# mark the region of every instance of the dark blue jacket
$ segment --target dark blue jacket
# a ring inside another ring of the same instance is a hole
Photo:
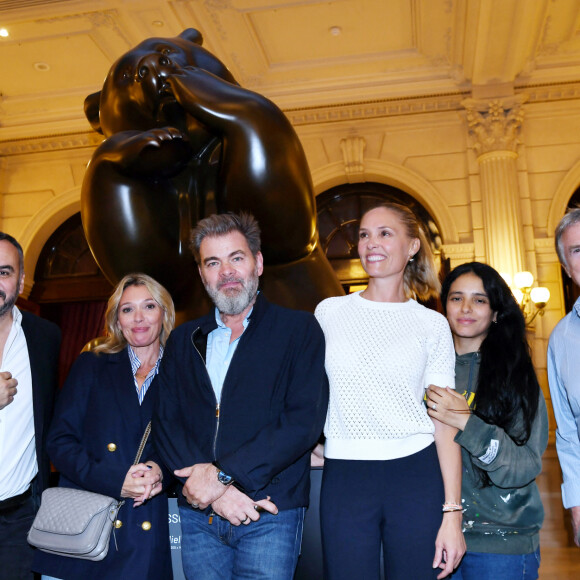
[[[33,490],[36,504],[40,505],[40,496],[43,490],[49,485],[50,463],[46,449],[46,436],[53,413],[54,401],[58,386],[58,368],[61,333],[59,328],[54,324],[30,313],[22,311],[22,327],[26,340],[30,364],[32,385],[36,452],[38,467],[38,474],[33,485]]]
[[[232,476],[241,490],[256,500],[270,496],[280,510],[308,506],[310,451],[320,436],[326,415],[328,400],[328,384],[324,367],[325,346],[323,334],[313,314],[272,305],[259,293],[246,329],[242,335],[225,378],[221,396],[219,418],[216,412],[217,402],[205,364],[205,353],[208,334],[217,327],[213,309],[207,316],[182,325],[173,331],[168,341],[158,378],[160,399],[154,414],[152,431],[159,454],[171,470],[203,463],[215,462],[228,474]],[[188,505],[179,492],[180,505]]]
[[[134,461],[144,430],[151,417],[156,396],[157,380],[153,380],[140,406],[138,400],[127,349],[115,354],[84,353],[75,361],[57,402],[55,414],[49,433],[47,445],[50,457],[60,474],[60,486],[84,489],[118,498],[127,472]],[[126,580],[134,578],[145,580],[168,580],[172,578],[170,555],[167,496],[161,493],[138,508],[133,508],[133,500],[126,500],[117,517],[123,524],[112,534],[108,556],[103,560],[98,562],[55,556],[37,550],[33,570],[64,580]],[[150,437],[141,459],[159,462]],[[143,527],[143,522],[150,522],[151,528]]]

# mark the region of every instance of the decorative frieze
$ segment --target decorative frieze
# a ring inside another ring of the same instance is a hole
[[[457,244],[442,244],[441,249],[442,253],[444,257],[456,260],[473,261],[475,254],[475,245],[472,243],[461,243]]]
[[[100,144],[104,137],[98,133],[92,132],[81,133],[61,134],[45,136],[34,138],[0,141],[0,157],[4,157],[52,151],[59,151],[84,148],[94,148]]]
[[[352,103],[328,106],[285,110],[286,115],[294,126],[309,125],[321,123],[329,123],[342,121],[357,120],[436,112],[456,111],[461,109],[461,104],[469,94],[467,91],[455,94],[419,97],[367,102]]]
[[[443,244],[441,247],[441,251],[442,257],[449,260],[449,265],[451,270],[462,264],[472,262],[475,258],[475,245],[472,243],[463,243],[461,244]]]
[[[498,148],[506,147],[510,150],[515,150],[523,113],[523,102],[528,104],[573,99],[580,99],[580,82],[516,89],[516,95],[510,99],[517,104],[517,108],[505,99],[498,102],[490,100],[480,101],[480,105],[472,105],[473,99],[466,98],[470,93],[465,91],[452,94],[432,95],[409,98],[388,99],[366,102],[348,103],[323,107],[308,107],[296,109],[286,109],[284,112],[294,126],[300,126],[349,121],[439,112],[460,111],[469,107],[474,134],[479,132],[486,145],[480,145],[481,153],[490,148],[488,144],[497,144]],[[103,138],[94,132],[76,132],[62,133],[29,138],[0,141],[0,155],[16,155],[51,150],[66,150],[77,147],[95,147]],[[498,138],[494,139],[495,132],[502,128]],[[502,110],[505,117],[501,118]]]

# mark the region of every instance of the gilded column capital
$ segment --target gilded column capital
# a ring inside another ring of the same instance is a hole
[[[524,116],[523,104],[527,101],[528,96],[524,94],[519,94],[510,97],[494,99],[465,99],[462,104],[466,110],[466,116],[468,127],[468,132],[473,141],[474,147],[478,157],[491,152],[507,151],[515,153]]]

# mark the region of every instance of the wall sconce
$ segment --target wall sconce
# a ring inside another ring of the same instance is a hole
[[[536,287],[532,288],[534,281],[533,275],[527,271],[515,273],[512,286],[509,275],[501,274],[510,287],[522,311],[525,320],[526,326],[530,325],[538,315],[543,316],[545,307],[550,297],[550,293],[548,289],[544,287]]]

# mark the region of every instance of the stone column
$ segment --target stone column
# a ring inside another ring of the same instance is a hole
[[[467,112],[468,131],[473,143],[479,166],[485,242],[487,262],[499,271],[512,275],[526,269],[522,220],[519,201],[519,191],[516,166],[518,138],[524,114],[522,105],[528,99],[524,94],[495,100],[467,99],[462,103]]]

